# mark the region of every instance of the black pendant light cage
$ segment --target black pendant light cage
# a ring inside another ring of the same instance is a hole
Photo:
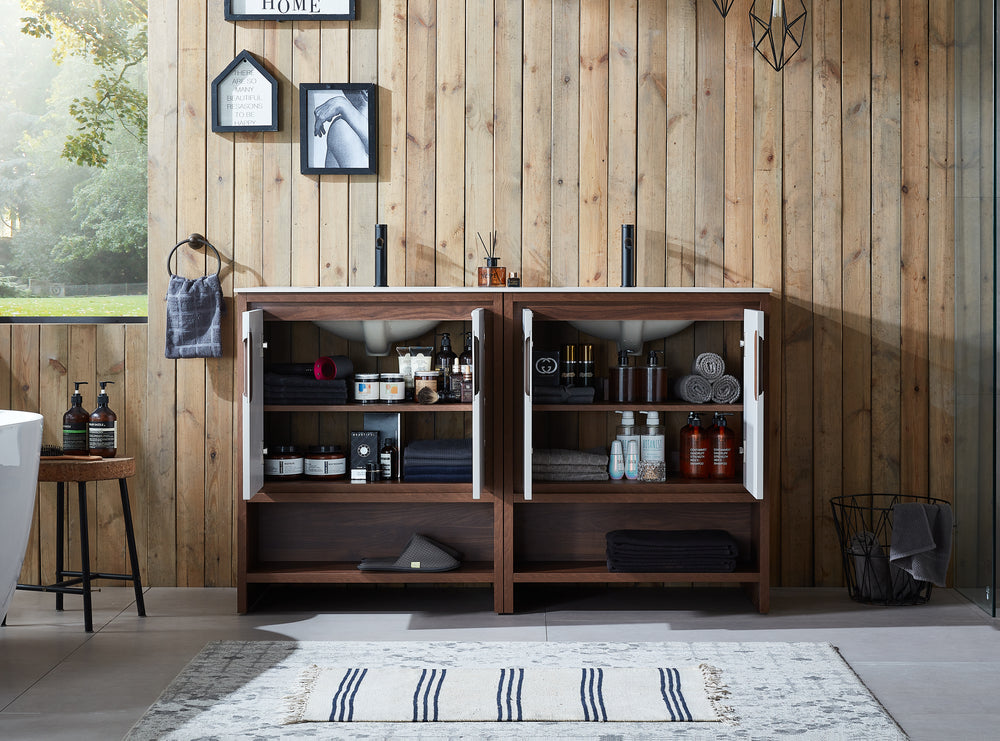
[[[711,0],[724,18],[728,15],[728,13],[734,4],[736,0]]]
[[[766,6],[767,14],[762,17],[756,11],[757,0],[753,1],[750,11],[750,18],[754,47],[776,71],[780,71],[801,47],[804,35],[806,12],[803,0],[786,0],[782,3],[780,15],[773,15],[775,0],[766,0],[762,4]],[[789,17],[789,5],[797,5],[802,11],[794,11],[794,16]]]

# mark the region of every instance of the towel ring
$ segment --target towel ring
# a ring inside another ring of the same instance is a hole
[[[218,262],[218,266],[215,275],[218,276],[221,270],[221,256],[217,249],[203,236],[194,232],[187,238],[178,243],[171,251],[168,256],[167,262],[168,273],[172,278],[175,274],[171,268],[171,261],[178,248],[185,244],[190,244],[194,249],[211,248]]]

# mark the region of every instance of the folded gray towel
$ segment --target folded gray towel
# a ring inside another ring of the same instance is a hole
[[[692,366],[692,373],[700,375],[709,380],[714,381],[723,376],[725,372],[725,364],[723,358],[718,354],[709,352],[705,352],[698,355],[695,359]]]
[[[532,475],[533,479],[540,481],[596,481],[607,480],[609,477],[607,470],[582,471],[579,469],[574,469],[566,468],[565,470],[557,472],[541,472],[537,471],[533,468]]]
[[[203,358],[222,357],[221,320],[225,310],[221,286],[217,273],[194,279],[189,279],[176,275],[170,276],[166,298],[166,331],[165,354],[166,358]]]
[[[417,440],[407,445],[404,451],[404,460],[409,461],[430,460],[436,462],[451,460],[472,459],[472,441],[470,437],[465,439],[445,439]]]
[[[532,451],[532,464],[541,466],[552,465],[580,466],[589,465],[606,468],[609,462],[609,456],[605,453],[600,453],[577,450],[553,449],[537,449]]]
[[[741,386],[739,381],[736,377],[727,374],[722,376],[712,383],[712,401],[716,403],[725,404],[732,404],[739,400],[741,393]]]
[[[607,473],[607,466],[595,465],[562,465],[558,464],[550,465],[541,465],[533,463],[532,468],[533,474],[551,474],[572,473],[576,472],[582,474]]]
[[[891,563],[910,574],[917,580],[931,582],[937,586],[944,586],[951,552],[953,514],[949,505],[945,503],[938,504],[917,502],[909,503],[895,503],[892,508],[892,528],[889,559]]]
[[[712,397],[712,383],[701,375],[693,374],[680,377],[675,384],[675,393],[683,400],[689,403],[705,403],[710,401]]]

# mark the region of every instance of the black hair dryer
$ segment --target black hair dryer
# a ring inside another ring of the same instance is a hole
[[[386,224],[376,224],[375,229],[375,287],[388,287],[387,264],[387,228]]]

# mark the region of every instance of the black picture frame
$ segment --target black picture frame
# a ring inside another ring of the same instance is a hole
[[[377,172],[377,85],[365,83],[301,83],[299,88],[301,172],[307,174],[373,174]]]
[[[228,21],[261,20],[281,21],[338,20],[356,20],[355,0],[224,0],[224,19]]]
[[[279,127],[278,110],[278,82],[249,51],[244,50],[211,82],[212,132],[246,132],[277,131]],[[243,90],[232,89],[236,84],[233,80],[235,75],[253,76],[257,83],[252,85],[245,85]],[[270,90],[259,90],[261,84],[268,86]],[[248,123],[235,123],[242,118]]]

